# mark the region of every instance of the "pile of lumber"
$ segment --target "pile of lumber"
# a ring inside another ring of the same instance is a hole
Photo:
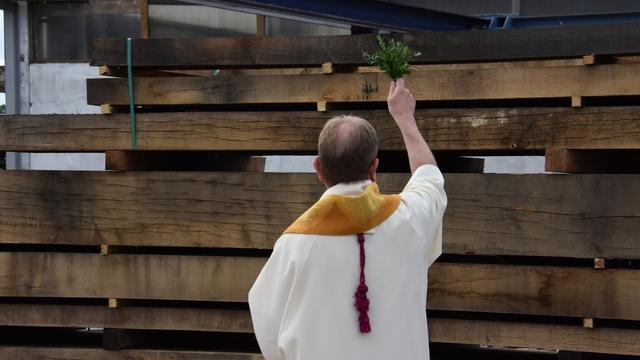
[[[0,248],[0,357],[75,359],[259,359],[246,300],[247,293],[280,233],[324,191],[312,173],[264,173],[264,156],[313,154],[322,124],[334,114],[349,113],[368,118],[379,132],[382,170],[378,180],[383,193],[399,192],[410,175],[401,136],[384,108],[389,80],[362,62],[359,54],[375,45],[371,34],[346,37],[135,40],[133,56],[138,150],[132,151],[123,40],[95,40],[93,62],[106,77],[87,80],[88,103],[102,106],[105,115],[4,116],[0,121],[0,151],[106,152],[109,172],[0,171]],[[449,203],[444,222],[444,254],[430,270],[428,312],[433,352],[443,343],[628,355],[640,355],[640,245],[635,237],[640,230],[640,187],[637,152],[640,147],[640,107],[633,105],[640,93],[640,70],[637,23],[590,27],[404,35],[404,40],[423,54],[407,82],[419,102],[417,122],[444,169]],[[482,160],[467,156],[546,154],[547,174],[511,175],[482,173]],[[545,46],[508,47],[528,39],[534,45],[547,38]],[[562,35],[574,41],[572,48],[551,39]],[[447,46],[431,41],[435,38],[448,38]]]

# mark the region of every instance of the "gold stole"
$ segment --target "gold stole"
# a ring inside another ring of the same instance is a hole
[[[341,195],[327,195],[322,198],[304,213],[291,225],[286,229],[284,233],[328,235],[350,235],[364,232],[375,227],[384,221],[396,210],[400,203],[400,195],[380,195],[378,185],[372,182],[360,195],[353,197]]]

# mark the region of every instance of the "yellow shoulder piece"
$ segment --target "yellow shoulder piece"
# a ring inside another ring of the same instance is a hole
[[[400,203],[400,195],[380,195],[377,184],[373,183],[367,187],[363,193],[355,197],[336,195],[329,195],[322,198],[302,215],[291,225],[286,229],[285,233],[328,235],[349,235],[367,231],[383,222],[396,210]]]

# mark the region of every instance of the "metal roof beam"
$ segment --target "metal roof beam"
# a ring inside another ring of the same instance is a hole
[[[382,30],[408,32],[423,31],[442,31],[465,30],[476,28],[485,28],[490,24],[488,19],[465,16],[426,9],[372,0],[240,0],[236,1],[226,0],[183,0],[184,2],[258,14],[331,25],[340,24],[352,25]]]

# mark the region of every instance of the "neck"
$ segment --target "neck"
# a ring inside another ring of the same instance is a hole
[[[369,177],[364,177],[362,178],[357,179],[353,180],[349,180],[335,183],[328,182],[324,182],[324,186],[325,184],[326,188],[330,188],[336,185],[343,183],[353,183],[357,182],[371,180],[369,181],[375,182],[375,180],[374,180]]]

